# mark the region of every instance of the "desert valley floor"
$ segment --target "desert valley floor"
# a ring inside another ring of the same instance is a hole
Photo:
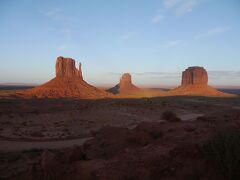
[[[23,99],[1,91],[0,110],[0,179],[38,179],[75,179],[181,179],[225,179],[218,168],[214,169],[203,156],[201,150],[202,144],[219,131],[229,129],[240,129],[240,97],[227,97],[223,98],[211,97],[190,97],[184,96],[141,98],[128,98],[91,100],[71,99]],[[162,115],[169,111],[177,115],[172,121]]]

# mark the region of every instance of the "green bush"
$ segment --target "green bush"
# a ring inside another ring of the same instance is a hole
[[[239,180],[240,178],[240,131],[235,129],[227,129],[219,131],[216,134],[204,143],[202,148],[205,158],[210,161],[209,162],[213,163],[214,167],[217,167],[222,174],[225,178],[227,180]]]
[[[32,158],[39,156],[40,156],[43,151],[42,149],[35,148],[31,148],[31,149],[20,151],[23,153],[27,155]]]

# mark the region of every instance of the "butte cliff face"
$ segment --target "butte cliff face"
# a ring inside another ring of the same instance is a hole
[[[182,84],[180,85],[185,86],[192,85],[207,86],[208,84],[208,75],[206,70],[202,67],[189,67],[189,68],[182,72]]]
[[[71,97],[75,98],[92,99],[100,98],[111,97],[111,94],[97,88],[88,84],[88,83],[83,80],[82,72],[81,67],[81,63],[78,70],[75,66],[75,60],[70,58],[58,57],[56,61],[56,77],[44,84],[35,88],[21,92],[19,93],[27,96],[39,98],[58,98]]]
[[[170,91],[169,92],[170,95],[186,95],[205,96],[231,96],[231,94],[224,93],[219,91],[208,85],[208,75],[206,70],[202,67],[194,66],[195,67],[190,67],[186,69],[186,70],[182,72],[182,81],[181,86],[178,87]]]
[[[115,87],[108,89],[108,92],[110,92],[114,94],[125,93],[131,93],[135,92],[140,91],[140,89],[134,85],[133,86],[131,75],[128,73],[124,73],[120,79],[120,81]]]
[[[81,62],[78,70],[75,66],[75,60],[68,58],[58,57],[56,63],[56,78],[67,78],[71,79],[74,78],[83,80],[82,75],[81,66]]]

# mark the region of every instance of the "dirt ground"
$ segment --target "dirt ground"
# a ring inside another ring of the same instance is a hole
[[[186,143],[198,143],[207,137],[208,134],[212,132],[212,127],[229,125],[240,126],[240,97],[223,98],[205,97],[158,97],[119,99],[86,100],[72,99],[24,99],[13,96],[5,91],[0,100],[0,159],[1,163],[0,168],[0,179],[17,179],[17,174],[24,174],[23,179],[34,163],[39,163],[40,156],[46,149],[54,151],[63,151],[64,154],[69,152],[64,148],[71,148],[71,154],[75,147],[87,147],[86,153],[90,161],[74,160],[74,167],[80,167],[81,173],[74,170],[74,174],[79,174],[79,179],[95,179],[88,175],[94,173],[99,175],[99,179],[114,179],[116,173],[116,179],[121,179],[127,175],[122,172],[127,163],[134,164],[131,168],[135,166],[138,161],[135,157],[144,156],[144,163],[147,158],[152,159],[154,154],[161,156],[160,160],[163,161],[162,157],[168,157],[170,152],[174,151]],[[163,140],[145,138],[145,133],[158,127],[164,135]],[[162,116],[165,111],[170,111],[176,113],[177,117],[181,119],[181,122],[173,123],[168,124]],[[122,161],[125,158],[133,158],[133,162]],[[127,144],[122,144],[122,139],[118,137],[123,137],[127,140]],[[130,152],[130,154],[118,154],[121,149],[126,153]],[[28,162],[32,165],[25,165],[21,167],[22,162]],[[143,179],[149,179],[149,175],[144,174]],[[135,175],[133,178],[129,177],[124,179],[139,179]],[[106,147],[105,155],[100,153]],[[154,178],[163,176],[154,174]],[[132,145],[133,142],[137,142],[138,146]],[[208,121],[209,116],[214,123]],[[145,166],[141,165],[140,171]],[[122,174],[117,173],[119,170]],[[148,128],[143,130],[140,128]],[[164,162],[168,161],[164,158]],[[223,121],[223,118],[228,119]]]
[[[239,98],[221,98],[199,97],[163,97],[123,99],[82,100],[76,99],[24,99],[12,97],[5,97],[0,100],[0,139],[4,140],[8,139],[13,140],[38,140],[42,141],[71,139],[91,137],[91,133],[105,126],[112,126],[132,128],[141,122],[160,122],[164,119],[161,118],[164,111],[170,110],[176,113],[183,121],[194,120],[199,117],[220,111],[225,111],[228,109],[236,109],[240,107]]]

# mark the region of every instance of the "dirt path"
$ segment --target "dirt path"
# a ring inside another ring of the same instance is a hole
[[[0,151],[11,152],[16,151],[20,151],[27,150],[35,148],[40,149],[52,149],[65,148],[70,147],[76,145],[82,145],[83,143],[92,138],[82,138],[80,139],[67,140],[57,141],[39,142],[34,141],[30,142],[20,141],[16,141],[0,140]]]
[[[193,113],[189,114],[179,115],[180,119],[183,121],[191,121],[195,120],[199,117],[204,116],[204,114],[198,114],[200,113],[196,114],[198,113]]]

